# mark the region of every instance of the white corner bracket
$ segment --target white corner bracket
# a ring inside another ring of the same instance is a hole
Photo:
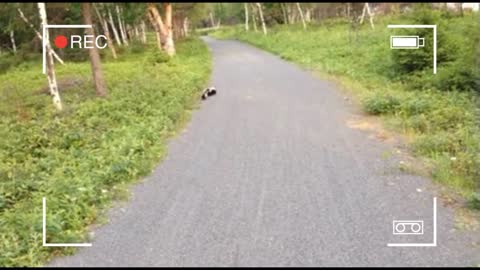
[[[92,28],[92,25],[43,25],[42,28],[42,36],[43,40],[42,45],[42,56],[43,56],[42,60],[43,70],[43,74],[46,74],[46,51],[45,49],[47,40],[49,43],[49,35],[46,35],[46,30],[49,28]]]
[[[387,28],[428,28],[433,29],[433,74],[436,74],[437,72],[437,26],[435,25],[388,25]],[[424,45],[424,42],[421,44]]]
[[[437,245],[437,199],[435,196],[433,199],[433,242],[431,243],[388,243],[387,246],[390,247],[436,247]],[[423,235],[423,230],[422,233]]]
[[[46,199],[47,198],[43,197],[43,221],[42,232],[43,246],[48,247],[90,247],[93,245],[90,243],[46,243]]]

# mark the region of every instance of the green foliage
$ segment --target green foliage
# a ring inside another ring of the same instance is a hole
[[[470,207],[474,209],[480,210],[480,193],[476,193],[470,198],[469,203]]]
[[[109,97],[102,99],[96,98],[91,81],[90,63],[86,62],[77,63],[67,62],[65,66],[56,65],[58,82],[77,80],[86,81],[70,89],[60,87],[65,109],[60,114],[54,110],[50,96],[39,90],[47,85],[45,77],[41,72],[41,62],[18,69],[13,69],[1,76],[0,115],[0,185],[0,266],[40,266],[55,253],[69,253],[71,249],[42,247],[42,197],[47,197],[47,242],[88,242],[86,227],[95,221],[112,200],[124,197],[126,185],[150,173],[165,153],[165,141],[187,117],[186,110],[191,110],[198,97],[198,91],[205,86],[210,72],[210,59],[207,47],[199,39],[189,39],[178,43],[174,64],[160,62],[155,65],[144,65],[143,58],[137,54],[122,56],[121,61],[102,62],[103,71],[108,85]]]
[[[405,15],[402,19],[412,24],[437,24],[437,66],[439,67],[436,76],[432,76],[433,50],[433,33],[432,29],[401,29],[394,32],[395,34],[408,35],[417,35],[425,38],[425,48],[414,50],[391,50],[395,78],[407,83],[410,83],[412,88],[419,89],[426,89],[433,88],[446,91],[470,91],[475,90],[480,91],[476,84],[479,76],[476,72],[475,53],[475,49],[480,45],[479,41],[480,29],[478,23],[478,16],[456,17],[447,11],[433,11],[426,5],[415,5],[414,11],[410,14]]]
[[[461,17],[457,15],[428,10],[421,6],[412,13],[400,16],[376,17],[374,31],[365,23],[357,33],[350,29],[348,23],[342,20],[327,20],[317,25],[311,24],[305,32],[300,25],[281,25],[271,28],[267,36],[253,31],[246,32],[242,25],[222,28],[210,35],[220,38],[236,38],[277,54],[284,59],[293,61],[307,68],[334,75],[347,82],[356,82],[352,87],[358,92],[364,110],[372,114],[381,115],[393,128],[410,135],[411,141],[410,146],[415,154],[428,160],[435,166],[432,172],[433,178],[452,187],[468,196],[480,188],[480,115],[478,96],[474,91],[480,91],[480,61],[479,24],[480,18],[478,14]],[[433,60],[432,56],[431,29],[414,33],[426,38],[426,48],[417,50],[390,50],[389,37],[394,34],[415,34],[409,31],[403,32],[387,28],[387,24],[438,24],[438,64],[437,75],[433,75],[432,66]]]
[[[145,60],[146,63],[151,65],[154,64],[158,64],[165,63],[169,62],[171,57],[167,55],[164,51],[161,51],[157,49],[155,49],[148,52],[146,53]]]
[[[393,94],[387,93],[375,93],[374,95],[370,95],[366,96],[363,100],[363,105],[366,111],[372,114],[384,114],[391,113],[395,112],[401,103],[397,96]]]

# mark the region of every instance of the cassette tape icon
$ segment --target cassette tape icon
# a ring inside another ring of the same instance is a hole
[[[394,220],[393,223],[393,234],[396,235],[423,235],[424,230],[423,229],[423,225],[424,225],[422,220]]]

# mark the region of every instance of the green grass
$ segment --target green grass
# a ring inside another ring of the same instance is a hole
[[[88,242],[87,227],[102,217],[102,213],[115,199],[124,198],[129,183],[149,174],[166,152],[166,140],[185,122],[210,74],[211,62],[208,50],[203,42],[195,38],[177,42],[177,56],[169,60],[157,52],[151,36],[152,44],[146,48],[125,48],[117,60],[107,59],[102,65],[109,93],[105,99],[95,97],[89,62],[69,63],[64,66],[56,64],[58,82],[78,82],[68,88],[60,86],[65,110],[59,113],[54,110],[50,96],[38,91],[47,86],[46,78],[41,71],[41,62],[37,61],[26,63],[10,69],[0,76],[0,115],[0,259],[0,266],[40,266],[55,254],[71,253],[74,249],[42,247],[42,197],[47,197],[47,242],[54,243]]]
[[[432,67],[407,75],[399,75],[398,66],[389,45],[389,36],[400,31],[386,28],[386,24],[410,24],[415,23],[404,18],[394,17],[376,18],[375,30],[365,23],[357,33],[351,30],[348,23],[341,20],[323,21],[318,24],[311,24],[306,31],[299,25],[280,25],[270,29],[267,37],[260,32],[246,32],[243,25],[222,28],[210,35],[219,38],[241,40],[278,55],[284,59],[300,64],[304,68],[316,71],[329,78],[338,80],[351,91],[366,112],[381,116],[386,122],[387,126],[407,136],[409,145],[413,153],[432,167],[431,173],[434,179],[449,186],[469,198],[475,198],[480,186],[480,140],[478,95],[470,88],[472,77],[470,73],[465,73],[464,67],[470,67],[474,57],[474,46],[478,44],[478,16],[468,15],[464,17],[442,18],[437,25],[443,31],[441,36],[445,42],[438,44],[439,55],[449,49],[448,44],[458,46],[448,52],[451,60],[439,63],[437,76],[432,75]]]

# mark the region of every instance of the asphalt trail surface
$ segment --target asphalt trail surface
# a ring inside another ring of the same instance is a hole
[[[399,157],[384,154],[394,152],[393,146],[377,139],[365,131],[349,127],[347,123],[356,114],[332,83],[318,79],[309,72],[266,52],[236,41],[221,41],[206,37],[206,41],[212,52],[214,62],[211,83],[218,91],[217,95],[202,102],[184,131],[170,141],[168,155],[149,177],[133,187],[130,201],[112,209],[109,214],[109,223],[94,230],[93,246],[78,249],[75,255],[54,259],[49,266],[473,266],[480,263],[480,251],[474,244],[480,240],[478,232],[455,230],[454,211],[438,200],[437,247],[387,247],[387,243],[400,242],[431,243],[433,239],[433,197],[437,195],[431,180],[403,173],[398,169]],[[393,220],[424,220],[424,235],[393,235]]]

